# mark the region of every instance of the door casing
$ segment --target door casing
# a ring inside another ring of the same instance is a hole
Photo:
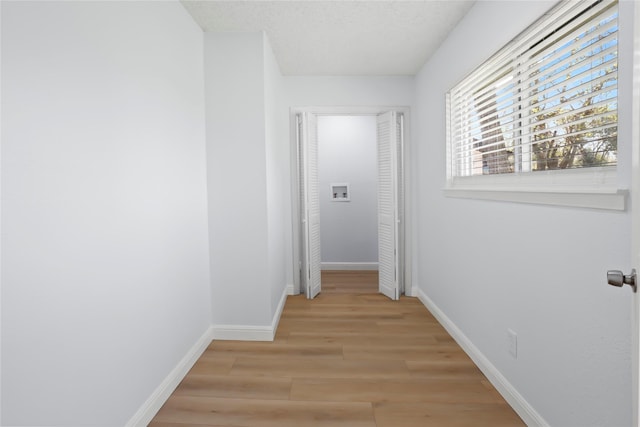
[[[376,116],[388,111],[395,111],[402,114],[404,123],[403,132],[404,146],[403,153],[404,183],[404,213],[405,221],[404,260],[402,270],[405,296],[416,296],[412,284],[413,270],[415,266],[412,256],[414,252],[413,247],[416,242],[411,238],[413,226],[413,207],[411,201],[413,174],[413,169],[411,163],[411,148],[410,131],[411,125],[410,108],[405,106],[378,106],[376,107],[318,107],[290,108],[290,142],[292,217],[292,261],[291,265],[294,280],[292,294],[298,294],[305,291],[301,288],[301,255],[302,251],[300,227],[301,222],[300,187],[300,172],[298,166],[298,130],[299,126],[297,116],[301,114],[308,113],[320,116],[361,116],[365,115]]]

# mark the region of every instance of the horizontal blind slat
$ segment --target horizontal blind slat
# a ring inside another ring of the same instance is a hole
[[[447,149],[453,176],[535,170],[540,168],[540,161],[553,161],[566,167],[584,167],[587,160],[573,161],[576,157],[592,156],[588,161],[615,162],[617,129],[617,66],[618,36],[617,1],[563,2],[480,66],[448,93],[447,112],[447,138],[451,146]],[[552,148],[546,153],[539,152],[542,143]]]

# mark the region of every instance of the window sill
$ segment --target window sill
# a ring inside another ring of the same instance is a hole
[[[509,202],[562,206],[621,211],[626,211],[627,190],[620,190],[609,192],[581,192],[525,191],[495,190],[447,188],[446,188],[443,190],[445,197],[500,201]]]

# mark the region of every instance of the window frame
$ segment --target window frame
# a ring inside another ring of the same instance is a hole
[[[451,111],[451,92],[476,73],[480,73],[493,63],[506,55],[516,56],[515,47],[519,41],[553,22],[555,26],[563,24],[557,20],[563,16],[574,16],[595,1],[583,0],[579,2],[562,2],[553,8],[489,58],[447,92],[445,101],[446,111],[446,184],[443,192],[446,197],[453,197],[568,206],[601,209],[626,210],[627,190],[618,190],[618,166],[610,166],[507,173],[501,174],[454,176],[452,128]]]

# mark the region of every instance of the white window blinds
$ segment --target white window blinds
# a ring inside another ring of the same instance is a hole
[[[517,38],[469,75],[447,94],[448,145],[449,177],[522,173],[540,171],[615,166],[617,162],[617,95],[618,15],[617,1],[563,2],[522,33]]]

